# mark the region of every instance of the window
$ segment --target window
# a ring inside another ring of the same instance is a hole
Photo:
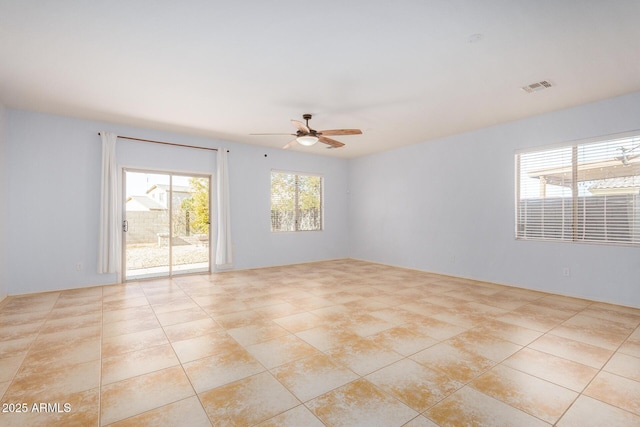
[[[640,134],[587,143],[580,143],[542,150],[516,153],[516,238],[527,240],[546,240],[617,244],[640,246]]]
[[[272,171],[271,176],[271,231],[275,232],[284,231],[318,231],[323,229],[322,216],[322,202],[323,180],[322,176],[279,171]]]

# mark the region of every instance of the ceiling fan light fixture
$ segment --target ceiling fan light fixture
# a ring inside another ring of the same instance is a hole
[[[311,146],[318,142],[318,137],[310,135],[305,135],[307,136],[300,136],[296,138],[297,142],[302,145],[305,146]]]

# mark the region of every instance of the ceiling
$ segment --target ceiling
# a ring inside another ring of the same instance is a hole
[[[292,140],[290,136],[254,136],[250,133],[294,132],[290,119],[302,120],[302,113],[314,114],[310,124],[314,129],[361,128],[364,134],[336,137],[347,146],[327,151],[321,144],[293,149],[338,157],[352,158],[640,90],[640,1],[636,0],[423,0],[348,2],[343,0],[301,1],[121,0],[89,1],[0,0],[0,101],[8,108],[32,110],[278,148]],[[554,87],[527,94],[520,88],[545,79]]]

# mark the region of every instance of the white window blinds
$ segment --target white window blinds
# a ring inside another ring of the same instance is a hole
[[[272,171],[271,176],[271,230],[275,232],[284,231],[318,231],[323,229],[322,212],[322,202],[323,180],[321,176],[279,171]]]
[[[553,240],[632,245],[640,245],[640,135],[535,151],[516,153],[516,238],[530,240]]]

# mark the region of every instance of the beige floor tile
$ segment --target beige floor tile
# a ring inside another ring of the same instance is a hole
[[[542,332],[546,332],[557,326],[574,313],[566,313],[560,310],[532,305],[527,304],[517,309],[504,315],[496,317],[496,320],[535,330]]]
[[[341,329],[328,326],[322,326],[315,328],[309,329],[296,333],[297,336],[321,351],[325,351],[337,347],[341,347],[346,345],[353,340],[359,338],[359,336],[352,332]]]
[[[636,426],[640,425],[640,416],[631,413],[587,396],[581,395],[560,420],[557,424],[558,427],[590,427],[613,426]]]
[[[413,355],[411,359],[429,368],[438,370],[453,379],[463,383],[467,383],[490,368],[495,365],[495,362],[476,354],[468,352],[444,343],[440,343]]]
[[[158,316],[169,312],[180,311],[187,311],[192,310],[196,312],[202,309],[188,296],[183,296],[185,297],[168,301],[163,303],[155,304],[151,304],[152,309]]]
[[[329,425],[373,424],[418,426],[451,425],[546,425],[532,414],[551,422],[572,402],[558,425],[635,425],[639,416],[640,310],[631,308],[351,260],[338,260],[290,266],[130,282],[125,284],[11,297],[0,302],[0,391],[3,401],[71,402],[75,410],[69,413],[29,414],[22,418],[0,414],[1,425],[97,425],[102,405],[103,424],[112,421],[122,425],[224,424],[242,420],[265,425],[321,425],[320,418]],[[567,404],[567,399],[586,387],[581,397]],[[207,415],[201,396],[211,397]],[[227,399],[237,397],[239,403],[230,406]],[[273,395],[260,395],[259,390],[271,391]],[[364,399],[349,403],[348,396]],[[290,403],[276,402],[278,395]]]
[[[143,426],[166,427],[178,426],[201,427],[210,427],[211,423],[197,397],[193,396],[143,413],[109,425],[113,427],[136,427]]]
[[[103,310],[108,311],[114,311],[123,310],[127,309],[140,307],[141,308],[146,308],[150,307],[147,298],[142,294],[139,296],[134,298],[126,297],[124,298],[111,300],[106,297],[103,300]]]
[[[0,382],[0,402],[2,398],[2,397],[8,388],[11,383],[11,381],[3,381],[5,382]]]
[[[152,347],[108,357],[102,359],[102,385],[104,385],[167,368],[178,365],[179,361],[175,354],[171,345],[167,343],[163,345]]]
[[[598,369],[591,367],[559,357],[553,355],[528,348],[525,348],[504,361],[503,365],[513,368],[580,393],[595,376],[598,372]]]
[[[89,390],[61,396],[56,400],[38,401],[32,401],[27,404],[28,412],[24,413],[4,413],[0,414],[0,424],[4,427],[27,427],[72,426],[99,426],[99,388]]]
[[[266,319],[261,323],[227,330],[227,333],[233,337],[236,341],[245,346],[258,343],[289,334],[287,330],[272,321]]]
[[[546,334],[535,341],[528,346],[529,348],[574,361],[595,368],[601,368],[607,361],[610,357],[613,351],[600,347],[574,340],[550,334]]]
[[[100,360],[101,355],[100,342],[100,337],[88,338],[64,341],[42,345],[34,344],[31,348],[24,360],[21,372],[24,374],[31,373],[36,373],[43,370],[51,370],[86,362]]]
[[[348,368],[359,375],[364,376],[381,368],[402,359],[402,355],[384,347],[376,344],[371,340],[363,338],[358,338],[341,347],[337,347],[327,351],[327,355],[334,361],[339,364]]]
[[[346,319],[341,320],[335,323],[332,327],[339,328],[345,331],[349,331],[354,333],[361,337],[367,337],[391,328],[395,326],[395,323],[386,321],[366,313],[353,313]]]
[[[321,353],[278,367],[272,370],[272,374],[289,390],[301,401],[305,402],[327,392],[359,378],[360,377],[348,369],[336,364],[327,356]]]
[[[445,340],[466,331],[468,328],[453,324],[430,317],[425,318],[405,324],[405,326],[409,327],[417,332],[436,339],[439,340]]]
[[[35,340],[36,336],[35,334],[25,338],[20,338],[0,341],[0,358],[12,357],[21,355],[25,355]]]
[[[370,316],[371,315],[378,318],[397,326],[405,323],[409,323],[415,321],[421,321],[424,317],[424,316],[397,306],[393,307],[375,310],[370,312]]]
[[[157,328],[134,333],[105,337],[102,342],[102,357],[105,358],[128,352],[140,350],[165,344],[169,342],[164,332],[161,328]]]
[[[405,356],[408,356],[423,350],[438,343],[436,339],[424,335],[407,326],[402,325],[385,330],[370,337],[371,341]]]
[[[472,387],[484,393],[543,420],[553,424],[558,420],[579,394],[577,393],[530,375],[502,365],[498,365],[470,383]]]
[[[271,418],[299,405],[299,401],[289,392],[268,372],[265,372],[198,394],[203,406],[213,424],[229,426],[253,425]]]
[[[428,302],[423,299],[419,299],[414,301],[396,306],[396,308],[402,309],[416,314],[420,316],[427,317],[445,311],[446,307]],[[423,318],[419,318],[417,320],[419,321]]]
[[[274,322],[291,332],[298,332],[320,326],[322,326],[325,322],[321,317],[309,312],[303,312],[294,314],[283,317],[274,319]]]
[[[100,381],[100,360],[93,361],[51,370],[42,370],[35,373],[30,373],[23,375],[19,372],[5,393],[4,402],[54,402],[65,396],[97,388]]]
[[[494,294],[480,297],[476,298],[476,302],[496,307],[501,309],[508,310],[514,310],[527,304],[531,301],[526,298],[515,296],[506,292],[501,291]]]
[[[155,314],[149,305],[138,306],[111,310],[105,309],[103,311],[103,324],[122,321],[142,321],[156,318]]]
[[[45,293],[17,296],[9,296],[3,304],[2,312],[14,314],[21,313],[45,311],[50,311],[54,306],[61,292],[50,292]]]
[[[246,311],[235,312],[226,314],[218,315],[213,315],[214,320],[225,329],[232,329],[250,325],[253,324],[258,324],[263,322],[263,318],[259,314],[254,311],[250,310],[244,310]]]
[[[20,325],[37,323],[41,325],[45,322],[52,311],[47,310],[41,311],[29,311],[17,313],[13,313],[0,308],[0,327],[11,327]]]
[[[464,304],[458,307],[449,308],[439,313],[433,315],[432,318],[439,320],[468,329],[472,328],[480,324],[487,319],[485,316],[470,312],[464,308]]]
[[[53,333],[94,326],[101,326],[102,322],[102,312],[94,313],[77,316],[66,317],[51,319],[47,320],[40,331],[40,333]]]
[[[584,394],[635,414],[640,416],[640,382],[613,374],[605,371],[601,371],[585,390]]]
[[[628,355],[619,352],[615,353],[603,369],[605,371],[640,382],[640,358]]]
[[[103,327],[103,337],[109,337],[154,329],[161,327],[155,316],[142,319],[131,319],[118,321],[104,324]]]
[[[169,340],[172,342],[180,341],[198,337],[203,335],[214,334],[225,330],[211,318],[207,318],[205,319],[198,320],[167,326],[163,328]]]
[[[298,427],[302,426],[307,427],[324,427],[325,425],[312,413],[303,405],[300,405],[256,425],[256,427]]]
[[[397,398],[415,411],[422,412],[440,401],[464,385],[453,380],[441,372],[430,369],[409,359],[403,359],[364,377],[376,386]]]
[[[261,316],[271,320],[284,317],[295,314],[300,313],[305,310],[288,302],[282,302],[277,304],[262,307],[254,308],[254,311]]]
[[[101,335],[101,329],[100,325],[95,325],[75,329],[44,333],[39,334],[38,338],[34,341],[32,350],[41,350],[48,348],[52,350],[63,347],[86,340],[99,339]]]
[[[15,356],[3,358],[0,358],[0,382],[4,382],[12,380],[15,375],[20,367],[24,359],[24,354],[19,356]]]
[[[310,311],[329,306],[334,305],[330,300],[317,296],[310,295],[306,297],[299,297],[286,300],[292,304],[306,311]]]
[[[523,346],[527,345],[544,334],[542,332],[508,323],[491,319],[488,319],[480,325],[470,330],[489,334],[507,341]]]
[[[189,362],[194,360],[213,355],[222,351],[235,349],[241,346],[225,332],[219,331],[214,333],[200,336],[184,340],[172,342],[172,345],[181,363]]]
[[[430,419],[436,422],[439,426],[446,427],[473,426],[511,427],[515,426],[522,427],[550,427],[545,422],[496,399],[467,386],[459,390],[424,413]]]
[[[640,324],[640,309],[636,309],[601,303],[594,303],[582,311],[581,314],[592,317],[603,319],[622,324],[627,327],[634,328],[638,327]]]
[[[101,425],[107,425],[186,398],[195,394],[195,393],[181,366],[177,366],[117,382],[102,387],[101,394]]]
[[[162,326],[168,326],[181,323],[206,319],[210,318],[208,314],[203,310],[197,306],[195,308],[191,308],[179,310],[164,312],[155,312],[158,320]]]
[[[640,358],[640,327],[638,327],[628,338],[622,345],[619,349],[620,352]]]
[[[495,362],[500,362],[518,351],[523,347],[508,341],[503,340],[495,336],[480,329],[474,329],[462,333],[443,342],[445,343],[468,352],[477,354]]]
[[[551,334],[587,343],[593,345],[612,350],[616,350],[625,340],[634,329],[620,323],[604,319],[578,314],[550,331]]]
[[[535,301],[534,305],[543,306],[554,309],[567,312],[579,312],[593,303],[591,301],[570,297],[558,295],[547,295],[536,301]]]
[[[378,299],[370,297],[364,297],[364,298],[346,303],[345,306],[353,310],[375,311],[384,309],[388,307],[388,304],[383,302]],[[374,291],[368,288],[375,296],[376,291]]]
[[[331,305],[312,310],[309,312],[321,318],[323,320],[317,325],[320,326],[324,325],[327,326],[332,326],[343,322],[348,321],[350,315],[354,313],[362,313],[362,311],[354,311],[345,305],[339,305],[331,304]]]
[[[455,297],[455,296],[444,293],[440,294],[432,294],[424,298],[424,300],[430,303],[438,305],[449,308],[455,308],[461,306],[467,302],[467,300]],[[407,301],[404,303],[408,303],[412,301]]]
[[[186,372],[197,394],[256,374],[265,371],[264,367],[244,349],[240,347],[224,350],[213,355],[190,362],[183,365]]]
[[[402,426],[403,427],[438,427],[438,425],[424,416],[420,415]]]
[[[256,359],[266,367],[270,369],[302,358],[317,354],[318,350],[309,344],[293,335],[290,334],[272,339],[264,342],[245,347]]]
[[[0,328],[0,341],[4,341],[15,340],[26,338],[35,338],[39,332],[41,328],[45,321],[38,321],[33,323],[28,323],[13,325],[5,325]]]
[[[58,303],[51,311],[48,316],[48,320],[59,319],[93,314],[96,315],[102,316],[102,303],[101,299],[96,300],[98,301],[80,304],[76,301],[71,301],[67,303],[69,304],[58,307]]]
[[[383,392],[365,379],[359,379],[310,401],[306,405],[317,417],[327,425],[340,426],[398,426],[404,424],[417,416],[419,414],[394,398]]]

